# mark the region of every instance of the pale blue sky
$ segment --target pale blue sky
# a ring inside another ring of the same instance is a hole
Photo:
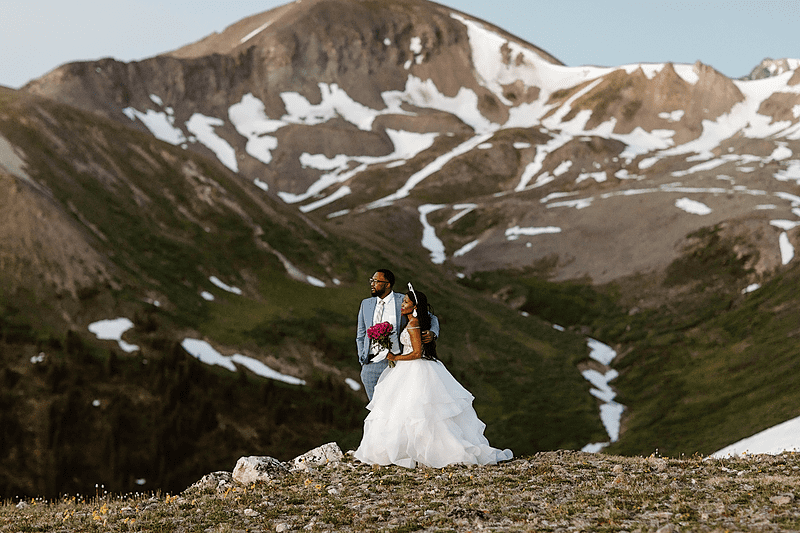
[[[438,3],[453,7],[490,22],[544,49],[568,65],[575,66],[587,64],[609,66],[643,62],[693,63],[699,60],[734,78],[747,74],[764,58],[800,57],[800,0],[659,1],[643,0],[442,0]],[[123,3],[104,0],[0,0],[0,85],[16,88],[66,62],[112,57],[125,61],[144,59],[198,40],[247,16],[262,12],[287,2],[283,0],[243,0],[221,1],[197,0],[129,0]]]

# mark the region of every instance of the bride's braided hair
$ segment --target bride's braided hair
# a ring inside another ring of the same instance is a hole
[[[413,290],[405,293],[417,307],[417,317],[419,321],[420,331],[430,330],[431,324],[431,316],[433,310],[429,303],[425,294],[420,291]],[[431,342],[422,344],[423,353],[422,358],[435,361],[438,360],[436,349],[436,343],[435,340]]]

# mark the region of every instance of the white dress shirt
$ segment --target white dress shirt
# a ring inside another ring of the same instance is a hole
[[[393,333],[397,332],[398,323],[396,314],[394,293],[391,290],[388,295],[383,299],[377,298],[376,306],[373,318],[373,325],[382,322],[389,322],[393,327]],[[374,344],[371,347],[371,353],[376,354],[380,352],[381,348]]]

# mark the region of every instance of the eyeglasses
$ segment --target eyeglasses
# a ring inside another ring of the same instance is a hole
[[[382,280],[371,278],[370,277],[369,282],[371,284],[386,283],[390,283],[386,280]]]

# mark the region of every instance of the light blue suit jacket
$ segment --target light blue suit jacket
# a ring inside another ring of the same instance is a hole
[[[363,365],[369,362],[371,342],[367,335],[367,329],[373,325],[374,312],[378,299],[377,297],[370,297],[362,301],[359,309],[356,342],[358,352],[359,362]],[[399,323],[390,335],[392,346],[390,352],[397,354],[401,354],[402,348],[399,339],[400,333],[407,323],[406,317],[401,314],[401,306],[405,295],[400,293],[393,293],[395,304],[395,316],[398,317]],[[435,315],[431,314],[431,329],[438,338],[439,334],[439,323],[438,319]]]

